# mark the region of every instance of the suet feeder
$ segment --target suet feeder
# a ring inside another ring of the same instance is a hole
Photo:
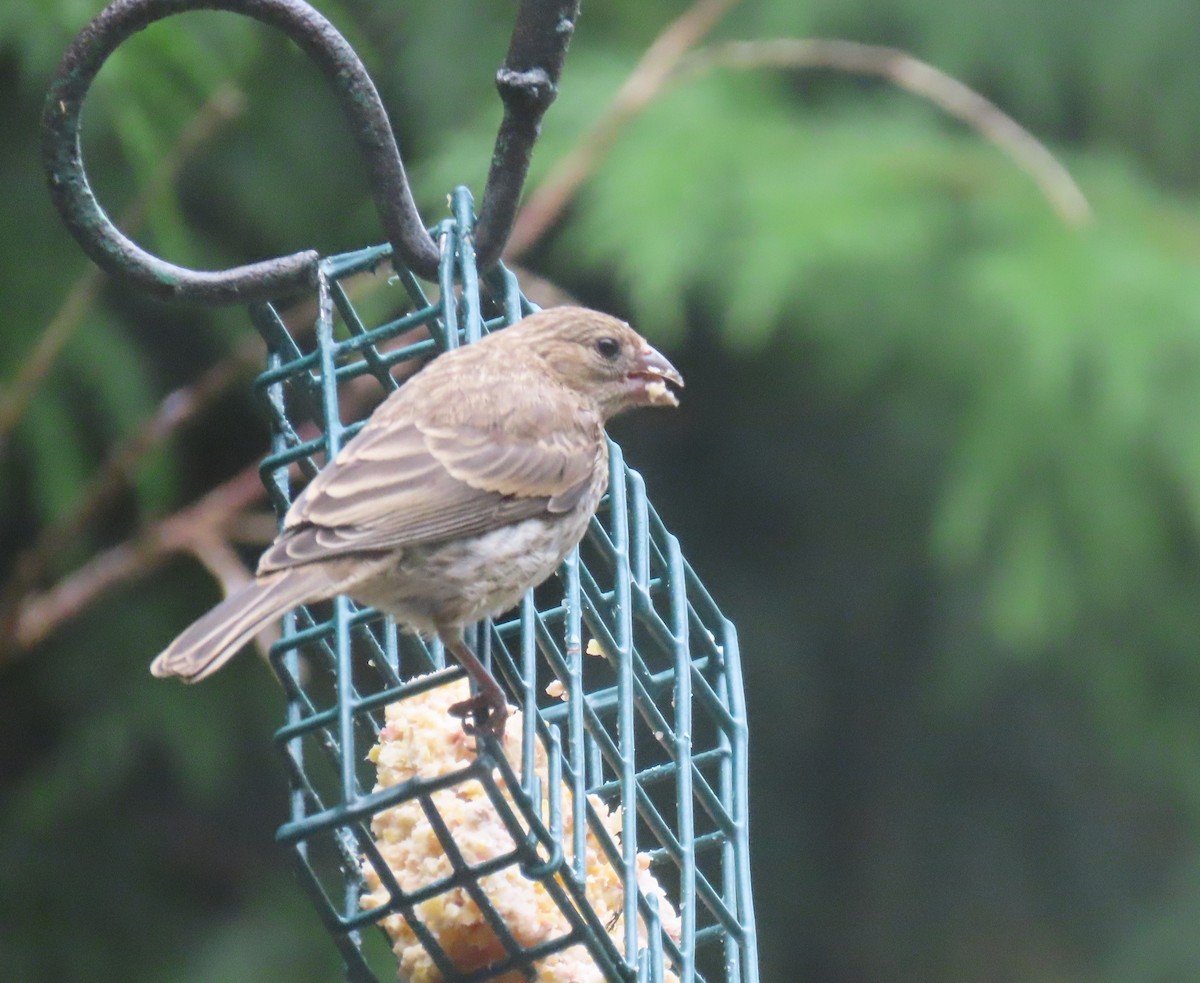
[[[747,823],[747,734],[737,638],[647,499],[643,481],[612,444],[610,489],[583,545],[506,619],[481,624],[467,636],[520,711],[504,748],[489,737],[432,765],[422,744],[455,744],[428,724],[440,694],[466,685],[439,646],[399,633],[390,621],[343,598],[289,614],[269,659],[285,691],[284,721],[276,737],[290,780],[289,815],[278,832],[354,980],[542,980],[757,982]],[[73,42],[51,87],[43,120],[46,167],[57,206],[86,252],[112,276],[161,297],[196,303],[244,303],[267,346],[267,365],[256,384],[271,423],[272,449],[260,469],[273,506],[283,516],[302,472],[310,477],[355,430],[356,419],[343,419],[345,386],[375,385],[383,396],[429,356],[503,328],[535,310],[498,258],[511,225],[541,116],[552,100],[578,7],[577,0],[524,0],[498,84],[506,111],[478,221],[467,189],[454,191],[449,216],[428,231],[414,206],[388,120],[371,80],[343,36],[301,0],[120,0],[103,11]],[[335,89],[364,158],[387,243],[334,257],[305,252],[228,271],[200,272],[173,266],[140,249],[113,226],[89,190],[80,150],[79,121],[84,95],[106,58],[132,33],[165,16],[197,9],[220,9],[247,15],[284,31],[317,63]],[[390,267],[397,314],[374,323],[356,309],[349,278]],[[315,324],[288,321],[284,306],[306,296],[315,300]],[[561,975],[571,953],[585,969]]]

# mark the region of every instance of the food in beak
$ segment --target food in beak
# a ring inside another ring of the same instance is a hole
[[[683,377],[665,357],[654,348],[647,346],[639,355],[636,368],[630,373],[630,377],[642,381],[646,400],[651,405],[678,406],[678,399],[674,391],[667,386],[668,382],[681,388],[685,385]]]

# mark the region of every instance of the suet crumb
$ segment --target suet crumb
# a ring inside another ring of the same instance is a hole
[[[459,680],[386,707],[386,723],[368,757],[377,766],[377,791],[417,778],[429,780],[469,765],[475,758],[474,741],[447,712],[450,705],[468,698],[467,680]],[[409,800],[375,815],[370,823],[376,844],[401,889],[410,893],[451,874],[453,867],[418,800]],[[504,947],[465,888],[458,886],[416,906],[416,913],[460,972],[470,973],[505,957]],[[570,924],[541,882],[524,876],[515,862],[478,880],[481,888],[521,947],[530,947],[568,933]],[[470,780],[433,793],[431,798],[467,863],[475,865],[513,851],[514,842],[479,780]],[[586,837],[586,895],[601,924],[605,926],[620,951],[624,941],[623,888],[620,875],[605,858],[590,828]],[[399,962],[398,978],[405,983],[441,983],[443,977],[403,916],[394,912],[380,920]],[[539,983],[605,983],[604,977],[583,945],[575,945],[536,962]],[[649,869],[649,857],[639,853],[636,873],[641,892],[656,897],[664,930],[677,943],[680,937],[680,919]],[[363,871],[369,892],[360,902],[365,909],[379,908],[391,899],[373,866],[364,860]],[[588,797],[607,833],[620,845],[621,810],[610,810],[598,797]],[[573,809],[570,789],[562,788],[563,837],[568,863],[572,857]],[[521,715],[516,713],[503,744],[508,759],[517,765],[520,753]],[[537,743],[535,769],[548,796],[547,755]],[[525,975],[517,969],[496,978],[497,983],[523,983]],[[647,943],[646,926],[640,917],[636,932],[641,946]],[[677,976],[667,970],[666,983],[677,983]]]

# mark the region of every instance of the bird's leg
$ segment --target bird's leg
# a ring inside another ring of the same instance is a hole
[[[463,728],[467,733],[472,734],[484,729],[490,730],[498,739],[502,739],[509,710],[507,700],[503,691],[490,672],[466,644],[461,631],[439,630],[438,637],[477,685],[478,693],[469,699],[452,705],[449,709],[449,713],[464,720]],[[466,720],[467,716],[473,718],[473,723]]]

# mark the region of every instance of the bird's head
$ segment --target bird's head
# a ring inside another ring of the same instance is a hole
[[[522,333],[524,341],[559,382],[594,400],[604,417],[608,418],[626,409],[641,406],[678,406],[678,398],[670,386],[683,387],[683,378],[668,360],[626,323],[609,315],[580,307],[556,307],[531,315],[507,331]]]

